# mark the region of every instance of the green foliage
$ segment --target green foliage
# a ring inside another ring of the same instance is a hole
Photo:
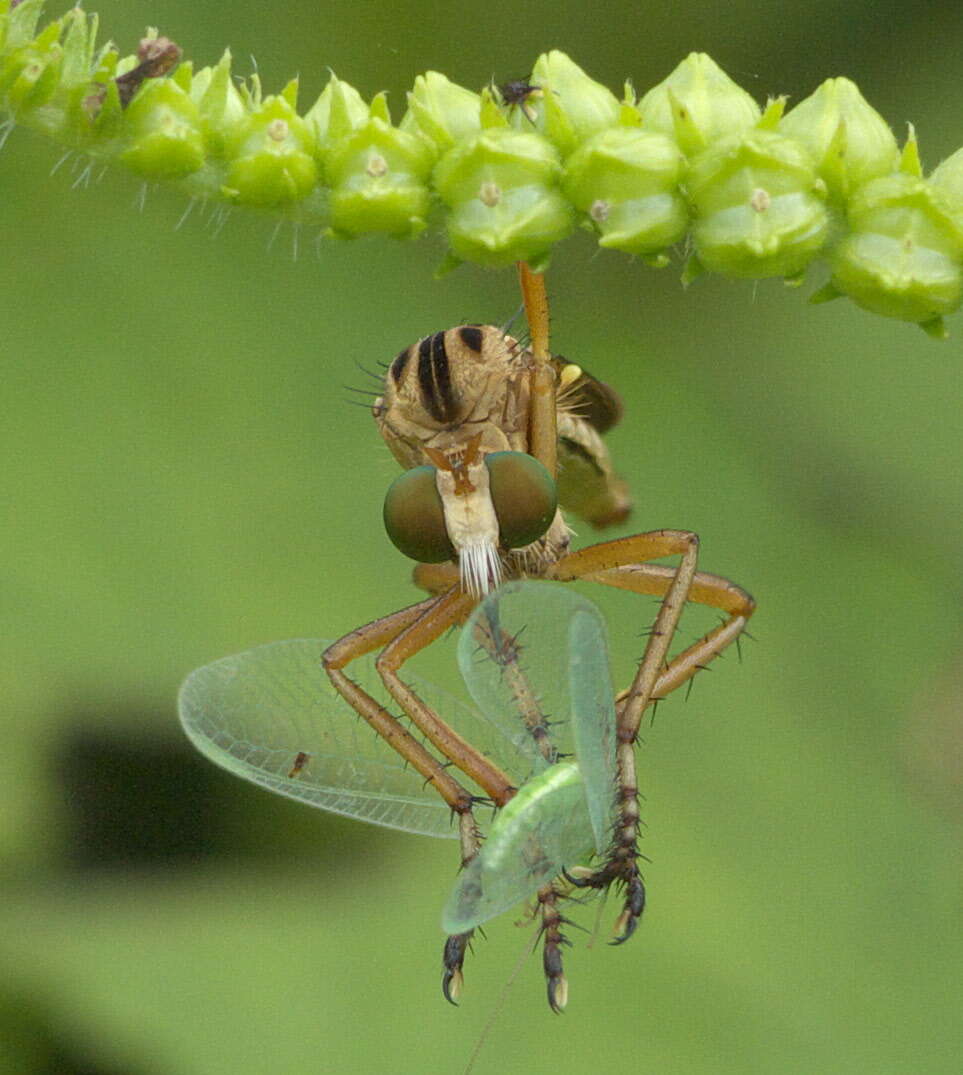
[[[580,224],[597,234],[600,246],[642,256],[653,266],[668,263],[668,249],[690,237],[686,282],[707,270],[728,277],[783,277],[797,284],[816,258],[828,261],[833,279],[815,298],[844,294],[872,313],[920,323],[932,336],[943,336],[942,317],[961,305],[963,196],[945,169],[926,179],[905,162],[916,157],[915,143],[901,161],[892,131],[847,78],[830,79],[783,118],[781,99],[761,107],[705,54],[692,54],[639,99],[628,84],[621,101],[557,49],[537,58],[520,100],[489,88],[478,95],[432,70],[416,78],[405,114],[396,126],[380,93],[367,105],[353,88],[333,75],[318,99],[303,115],[298,113],[296,80],[278,95],[263,97],[257,75],[238,88],[232,79],[230,54],[196,72],[184,62],[166,79],[181,50],[154,32],[142,41],[137,56],[121,57],[111,44],[96,51],[97,17],[75,9],[37,32],[43,0],[0,0],[0,108],[10,119],[101,160],[117,161],[147,179],[177,183],[195,197],[267,210],[320,227],[327,236],[345,238],[377,233],[408,239],[424,232],[434,211],[448,234],[448,267],[464,260],[500,268],[520,259],[544,269],[556,244]]]

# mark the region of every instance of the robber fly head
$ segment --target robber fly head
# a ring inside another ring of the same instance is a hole
[[[558,517],[555,481],[541,463],[528,454],[530,352],[494,326],[464,325],[426,337],[397,355],[386,374],[384,394],[374,402],[373,413],[381,434],[405,471],[389,488],[383,513],[389,537],[402,552],[420,562],[458,561],[463,588],[480,595],[499,585],[503,555],[540,541]]]

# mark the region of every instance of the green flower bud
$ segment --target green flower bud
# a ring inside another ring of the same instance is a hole
[[[952,214],[958,226],[963,225],[963,147],[940,164],[932,173],[929,178],[930,185],[938,190],[945,199],[947,207]]]
[[[26,0],[14,6],[7,1],[2,10],[4,14],[0,22],[0,47],[12,51],[27,45],[35,38],[37,23],[42,12],[45,0]]]
[[[188,93],[172,79],[151,79],[143,83],[124,113],[123,135],[128,147],[120,155],[120,161],[135,172],[152,179],[178,179],[198,170],[204,162],[204,142],[196,106]]]
[[[693,155],[723,137],[738,134],[755,125],[760,117],[760,108],[750,95],[733,81],[706,53],[691,53],[667,78],[647,92],[638,105],[644,126],[672,137],[686,155]]]
[[[588,219],[599,235],[599,246],[650,256],[679,241],[684,236],[689,224],[687,208],[678,188],[683,166],[682,154],[666,135],[633,127],[619,126],[597,133],[576,150],[567,161],[563,189],[566,196]]]
[[[424,229],[431,195],[427,185],[434,155],[429,145],[420,137],[392,126],[384,93],[373,98],[368,121],[329,148],[326,159],[327,178],[331,187],[330,210],[331,227],[334,235],[351,236],[379,232],[402,238],[414,236]]]
[[[828,231],[828,216],[823,201],[826,191],[816,176],[809,155],[796,142],[772,131],[756,129],[744,135],[722,140],[693,159],[686,182],[696,218],[692,232],[698,260],[706,269],[730,276],[756,278],[781,275],[789,278],[800,274],[823,246]]]
[[[865,309],[886,316],[920,323],[938,335],[942,316],[959,308],[963,291],[963,226],[953,211],[957,204],[942,189],[921,178],[904,172],[873,180],[855,192],[848,202],[849,232],[831,254],[832,285]]]
[[[95,59],[94,55],[98,18],[95,14],[89,15],[77,7],[64,16],[63,56],[58,89],[45,111],[48,118],[47,130],[54,136],[74,145],[82,145],[89,139],[92,132],[90,113],[84,104],[89,95],[92,78],[103,56]]]
[[[815,92],[792,109],[779,125],[780,132],[796,140],[807,149],[816,163],[818,173],[825,181],[832,197],[844,200],[849,193],[870,180],[894,172],[899,162],[899,152],[895,137],[883,119],[866,101],[855,84],[846,78],[832,78],[825,81]]]
[[[408,110],[399,125],[399,129],[408,133],[421,135],[431,143],[439,155],[480,129],[479,111],[481,100],[479,95],[452,82],[446,76],[434,71],[430,71],[417,77],[412,91],[407,94]]]
[[[74,8],[64,16],[63,21],[66,31],[63,38],[62,84],[69,89],[89,85],[91,73],[95,66],[94,50],[99,20],[96,14],[88,14],[79,8]]]
[[[356,89],[349,84],[340,80],[332,73],[328,83],[313,106],[304,116],[304,120],[312,132],[318,148],[318,160],[323,163],[329,147],[366,123],[369,116],[369,108]]]
[[[561,50],[553,50],[538,57],[533,69],[530,84],[536,92],[527,97],[523,107],[512,109],[509,120],[518,130],[531,131],[533,126],[556,146],[564,158],[573,151],[579,144],[598,132],[613,126],[619,121],[620,103],[608,88],[591,78]]]
[[[122,62],[115,48],[108,46],[100,55],[88,92],[82,100],[82,110],[89,122],[90,149],[106,157],[114,155],[122,148],[121,133],[124,123],[124,111],[115,77],[118,67]]]
[[[308,125],[295,111],[296,82],[290,84],[281,95],[269,97],[258,103],[260,85],[255,81],[251,104],[255,107],[230,136],[226,145],[228,167],[223,194],[236,203],[259,207],[279,206],[295,202],[307,196],[317,180],[318,170],[314,155],[315,143]]]
[[[234,83],[231,72],[231,52],[226,50],[216,67],[206,67],[196,73],[191,84],[190,93],[197,107],[202,132],[208,152],[213,158],[221,160],[226,157],[228,140],[247,120],[248,110]]]
[[[568,234],[573,226],[573,210],[557,190],[562,171],[557,151],[548,141],[533,133],[518,132],[502,126],[491,126],[450,150],[434,169],[435,188],[450,210],[447,223],[450,246],[457,257],[490,266],[503,266],[519,260],[543,266],[552,245]]]
[[[48,25],[37,38],[14,50],[0,64],[0,104],[18,121],[31,123],[53,95],[59,84],[63,50],[59,42],[62,26],[59,20]]]

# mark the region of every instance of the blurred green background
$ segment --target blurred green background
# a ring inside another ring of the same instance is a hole
[[[175,720],[175,690],[193,666],[274,638],[335,635],[416,599],[406,563],[381,532],[381,499],[396,466],[342,385],[365,383],[354,362],[383,362],[421,335],[465,320],[502,322],[518,305],[514,276],[466,267],[436,282],[441,242],[302,245],[298,258],[271,219],[237,213],[216,236],[198,213],[175,231],[185,201],[169,191],[147,191],[118,171],[76,190],[69,163],[51,177],[60,149],[16,131],[0,157],[0,336],[2,351],[0,750],[0,1072],[187,1075],[276,1072],[459,1072],[533,934],[504,915],[476,945],[459,1010],[441,1000],[439,911],[455,873],[457,846],[332,819],[233,781],[191,753]],[[814,307],[780,285],[703,280],[683,294],[676,267],[658,274],[576,238],[560,248],[550,274],[556,348],[620,389],[627,412],[610,445],[638,500],[631,529],[686,526],[701,533],[704,567],[743,583],[760,601],[751,644],[697,681],[690,700],[665,703],[641,750],[650,905],[637,938],[618,950],[605,944],[616,906],[609,900],[594,944],[579,934],[567,960],[572,1002],[561,1019],[547,1012],[538,956],[528,957],[477,1063],[476,1072],[958,1072],[960,1061],[960,872],[963,518],[962,317],[945,345],[841,303]],[[131,52],[145,24],[157,25],[203,63],[231,45],[241,74],[256,63],[269,90],[300,70],[303,102],[314,100],[332,68],[367,95],[387,87],[397,114],[415,74],[433,67],[470,86],[525,75],[538,52],[559,46],[607,85],[651,86],[692,49],[705,49],[760,100],[773,91],[803,97],[828,75],[848,74],[900,133],[914,120],[928,168],[962,143],[963,9],[956,3],[611,4],[455,2],[432,14],[423,3],[268,7],[264,4],[97,3],[105,31]],[[654,605],[592,589],[609,614],[615,656],[624,679]],[[450,681],[451,650],[420,663],[433,678]]]

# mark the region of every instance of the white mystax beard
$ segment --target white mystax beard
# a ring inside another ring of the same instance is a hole
[[[500,584],[502,567],[500,556],[496,545],[489,540],[468,542],[459,549],[459,566],[462,588],[475,597],[482,597],[497,588]]]
[[[476,597],[481,597],[498,587],[502,574],[502,564],[498,549],[499,525],[492,502],[487,467],[480,461],[467,467],[470,491],[456,491],[456,480],[451,472],[439,469],[436,473],[436,484],[442,499],[446,527],[451,541],[458,553],[462,589]]]

